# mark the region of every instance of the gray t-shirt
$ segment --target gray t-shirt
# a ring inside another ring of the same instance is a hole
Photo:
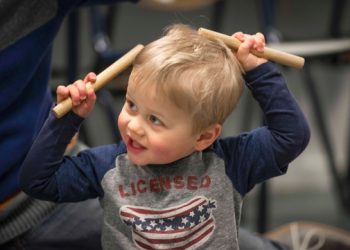
[[[233,188],[232,183],[225,172],[224,161],[211,151],[201,153],[195,153],[186,158],[165,166],[151,166],[139,167],[128,162],[126,154],[119,155],[116,160],[116,167],[107,172],[102,181],[104,196],[101,202],[104,208],[105,220],[103,231],[103,249],[234,249],[238,242],[238,228],[242,199],[240,194]]]

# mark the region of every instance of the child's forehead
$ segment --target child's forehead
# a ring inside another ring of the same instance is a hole
[[[145,94],[149,94],[152,92],[158,96],[160,99],[168,95],[164,89],[164,84],[168,84],[159,79],[161,78],[159,72],[146,70],[143,68],[139,68],[136,70],[133,69],[130,75],[128,83],[128,88],[129,90],[134,92],[139,91],[143,92]]]
[[[197,105],[198,101],[198,95],[192,85],[196,80],[194,74],[190,74],[182,72],[166,72],[146,70],[146,74],[143,66],[138,68],[135,70],[133,69],[129,78],[129,91],[138,92],[144,95],[148,95],[153,94],[155,100],[156,98],[159,103],[164,102],[169,102],[174,105],[181,109],[186,111],[192,113],[192,109]],[[189,75],[192,77],[187,77]]]
[[[177,92],[174,88],[170,88],[164,87],[164,83],[158,82],[153,79],[141,79],[136,80],[130,77],[127,90],[128,95],[132,96],[139,97],[139,99],[146,99],[156,103],[161,106],[168,107],[173,106],[179,108],[183,110],[182,105],[179,105],[179,102],[183,103],[188,97],[184,95]]]
[[[147,94],[150,92],[154,92],[158,85],[157,81],[153,78],[155,77],[150,77],[149,75],[141,74],[143,73],[138,71],[137,73],[131,72],[131,74],[128,81],[128,91],[135,92],[141,91],[145,93],[143,94]]]
[[[170,102],[169,98],[163,93],[159,90],[158,83],[153,80],[147,79],[135,79],[131,77],[129,80],[127,90],[127,94],[133,96],[145,97],[150,100],[151,100],[160,104],[166,102]]]
[[[170,97],[163,93],[157,91],[157,87],[153,84],[149,84],[149,87],[145,88],[144,86],[139,87],[137,83],[130,82],[130,83],[127,89],[127,98],[131,99],[140,109],[156,115],[164,119],[170,120],[178,116],[190,116],[190,112],[187,110],[181,109]]]

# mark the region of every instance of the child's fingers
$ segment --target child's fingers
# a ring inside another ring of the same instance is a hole
[[[57,100],[58,103],[64,100],[69,97],[69,89],[65,86],[63,85],[59,85],[56,90]]]
[[[86,83],[88,82],[95,83],[97,78],[96,74],[93,72],[91,72],[87,74],[84,78],[84,82]]]
[[[250,49],[253,48],[254,44],[254,38],[251,36],[249,36],[245,35],[245,39],[239,47],[237,51],[237,56],[243,58],[247,57],[250,53]]]
[[[240,32],[238,32],[233,35],[242,41],[242,42],[238,49],[236,53],[236,56],[239,61],[245,70],[248,71],[267,61],[265,59],[259,58],[249,52],[253,49],[259,52],[263,52],[265,47],[265,39],[262,33],[257,33],[254,35],[244,34]]]
[[[239,31],[240,32],[235,32],[232,36],[239,40],[239,41],[243,42],[245,40],[245,36],[244,33]]]
[[[254,48],[255,44],[255,39],[254,37],[249,35],[245,35],[246,39],[245,40],[239,47],[236,54],[237,59],[238,59],[245,71],[248,71],[258,66],[259,64],[259,60],[257,57],[250,53],[251,49]]]
[[[255,35],[257,40],[265,45],[265,37],[262,33],[258,32],[257,31],[256,35]]]
[[[253,38],[254,44],[251,48],[255,49],[261,52],[262,52],[265,46],[265,38],[263,34],[259,32],[254,35],[245,34],[242,32],[237,32],[233,34],[233,38],[234,37],[243,43],[248,39],[249,39]]]
[[[86,99],[87,93],[86,85],[83,81],[77,80],[79,81],[74,82],[74,84],[78,90],[79,92],[80,100],[84,100]]]
[[[73,105],[73,106],[77,106],[81,103],[80,94],[78,89],[76,85],[72,84],[70,85],[67,86],[67,87],[69,90],[70,95]]]
[[[74,82],[74,83],[67,86],[63,86],[63,85],[58,86],[56,91],[57,97],[57,102],[60,102],[70,97],[74,106],[78,106],[82,103],[81,102],[86,100],[89,96],[88,96],[88,91],[86,87],[86,83],[90,82],[92,84],[96,82],[97,77],[95,73],[91,72],[84,77],[84,80],[78,80]],[[90,95],[92,95],[92,100],[93,102],[96,98],[94,91],[91,89],[89,89],[93,92],[89,94]]]
[[[89,107],[93,107],[94,103],[95,105],[96,99],[96,95],[94,90],[93,89],[89,89],[87,92],[87,96],[86,103]]]
[[[254,35],[255,42],[254,46],[254,50],[255,49],[260,52],[263,52],[265,45],[265,38],[263,34],[259,32]]]

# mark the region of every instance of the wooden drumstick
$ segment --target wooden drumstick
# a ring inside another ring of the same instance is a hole
[[[103,87],[120,73],[127,68],[132,64],[135,58],[144,47],[143,45],[139,44],[132,49],[112,64],[100,73],[97,76],[95,84],[87,83],[85,88],[89,89],[93,88],[95,92]],[[53,109],[54,115],[58,118],[60,118],[70,111],[72,108],[72,102],[71,98],[68,98],[63,101],[57,104]]]
[[[259,57],[267,59],[283,65],[292,67],[300,69],[304,66],[305,60],[303,57],[298,56],[278,50],[273,49],[271,48],[265,47],[263,52],[259,52],[255,50],[251,50],[250,52],[255,55]],[[219,40],[223,41],[226,45],[232,49],[237,50],[241,43],[239,40],[233,37],[217,32],[203,28],[199,28],[198,31],[199,34],[204,36],[211,40]]]

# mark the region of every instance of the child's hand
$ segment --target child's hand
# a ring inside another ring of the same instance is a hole
[[[246,72],[251,70],[263,63],[267,62],[267,60],[266,59],[257,57],[249,52],[252,48],[253,49],[259,52],[263,52],[264,50],[265,44],[265,40],[264,35],[260,33],[256,33],[255,35],[251,35],[245,34],[241,32],[237,32],[233,34],[235,38],[242,42],[238,49],[236,53],[236,56],[243,68]]]
[[[64,100],[69,97],[72,99],[73,106],[72,111],[79,116],[83,118],[86,118],[92,110],[94,106],[96,100],[96,96],[94,91],[92,88],[88,90],[86,89],[86,85],[89,81],[92,85],[96,80],[96,74],[91,72],[87,74],[83,80],[78,80],[71,84],[67,86],[62,85],[58,86],[56,91],[57,97],[57,101],[58,103]]]

